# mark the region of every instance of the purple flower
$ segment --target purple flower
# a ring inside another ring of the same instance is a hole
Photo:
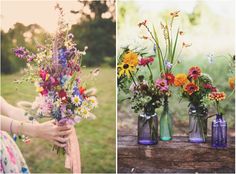
[[[22,59],[27,57],[29,53],[28,50],[27,50],[23,47],[18,47],[14,49],[13,49],[15,56]]]
[[[165,64],[166,67],[169,71],[172,67],[172,64],[169,62],[165,60],[164,64]]]
[[[58,56],[59,60],[59,62],[64,68],[66,66],[67,62],[67,58],[65,52],[66,52],[66,48],[60,48],[59,51],[59,58]]]
[[[167,80],[161,79],[157,79],[155,83],[156,87],[161,91],[164,92],[168,91],[168,87]]]
[[[154,53],[156,53],[156,44],[154,44],[153,49]]]

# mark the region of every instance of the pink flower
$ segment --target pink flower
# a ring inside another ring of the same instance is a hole
[[[168,87],[167,80],[161,79],[157,79],[155,85],[156,83],[156,87],[161,91],[164,92],[168,91]]]
[[[188,72],[189,77],[194,79],[195,81],[200,75],[201,77],[201,69],[198,67],[196,66],[191,67],[189,70],[189,74]]]
[[[40,95],[47,96],[48,92],[48,90],[47,89],[43,89],[40,93],[42,94]]]
[[[11,148],[7,146],[6,148],[7,148],[8,153],[10,157],[11,162],[14,164],[16,164],[16,160]]]
[[[147,58],[141,58],[140,62],[139,60],[139,65],[144,66],[148,65],[149,64],[154,62],[154,58],[153,57],[149,57]]]
[[[40,70],[39,75],[40,73],[40,77],[41,77],[43,81],[45,81],[47,76],[47,72],[44,70]]]

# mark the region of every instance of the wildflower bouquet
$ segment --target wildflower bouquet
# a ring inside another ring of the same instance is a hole
[[[152,71],[150,67],[154,60],[154,57],[144,57],[140,54],[135,52],[132,50],[126,49],[119,58],[118,73],[118,82],[119,90],[121,90],[128,95],[130,100],[132,104],[132,108],[135,112],[139,112],[138,123],[138,143],[147,145],[150,144],[157,144],[157,116],[155,112],[155,109],[161,106],[162,93],[155,85],[152,75]],[[148,69],[149,71],[148,75],[142,73],[142,69]]]
[[[181,73],[176,75],[175,77],[174,84],[175,86],[180,88],[180,92],[183,98],[187,98],[191,104],[196,105],[194,106],[199,106],[203,104],[204,104],[204,99],[206,99],[209,93],[218,91],[217,90],[217,89],[213,84],[212,78],[207,74],[203,73],[202,72],[200,68],[196,66],[194,66],[189,69],[188,74]]]
[[[196,143],[204,142],[206,141],[207,133],[207,128],[208,110],[206,106],[207,101],[209,93],[218,91],[217,90],[217,88],[213,86],[213,82],[210,76],[207,74],[202,73],[200,68],[196,66],[192,66],[189,70],[188,74],[181,73],[176,75],[175,78],[174,84],[175,86],[180,88],[181,97],[186,98],[188,99],[189,103],[189,141],[192,142]]]
[[[154,44],[154,48],[155,56],[158,62],[159,68],[158,67],[159,72],[159,76],[155,82],[155,86],[162,94],[164,99],[163,106],[163,110],[161,114],[160,125],[160,137],[162,141],[167,141],[172,139],[172,117],[169,108],[168,99],[171,95],[171,87],[174,83],[175,77],[172,72],[174,67],[180,62],[180,56],[184,48],[191,46],[191,44],[187,44],[183,41],[180,50],[179,47],[179,37],[184,35],[184,32],[179,29],[180,28],[175,28],[173,24],[175,20],[179,15],[180,11],[177,11],[170,13],[169,17],[164,24],[160,23],[163,36],[163,40],[157,33],[157,31],[153,25],[152,31],[149,27],[146,20],[140,23],[139,22],[139,27],[143,27],[146,29],[148,36],[144,36],[141,38],[150,40]],[[164,40],[164,42],[160,41]]]
[[[158,88],[157,89],[153,80],[152,70],[151,69],[149,65],[153,63],[154,59],[153,57],[142,57],[142,55],[133,51],[133,50],[126,49],[121,55],[119,58],[118,73],[118,83],[119,89],[124,91],[127,95],[127,93],[132,104],[132,108],[136,113],[139,112],[154,114],[156,108],[157,108],[161,106],[161,101],[162,95],[159,89]],[[143,69],[148,69],[149,71],[149,75],[145,76],[144,74],[140,73],[139,72]]]
[[[85,53],[87,47],[83,51],[79,51],[76,44],[73,40],[73,34],[68,33],[68,25],[64,23],[63,16],[63,9],[57,5],[56,8],[59,12],[60,15],[58,25],[58,30],[57,32],[46,45],[41,45],[37,47],[37,52],[33,53],[23,47],[14,48],[14,52],[17,57],[27,62],[26,74],[23,80],[35,83],[37,91],[39,95],[33,104],[32,109],[37,113],[36,116],[47,116],[55,119],[58,124],[69,124],[73,125],[79,122],[84,118],[94,118],[95,116],[91,113],[94,108],[97,107],[97,100],[95,96],[95,90],[87,90],[88,84],[81,81],[81,65],[82,57]],[[97,75],[98,71],[97,69],[96,72],[91,73],[91,75]],[[92,78],[88,77],[88,79],[83,79],[87,82]],[[60,151],[61,147],[56,149]]]

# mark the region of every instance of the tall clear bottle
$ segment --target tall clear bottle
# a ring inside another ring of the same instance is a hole
[[[163,110],[161,114],[160,121],[160,140],[165,141],[173,140],[172,139],[172,116],[169,110],[168,96],[165,96],[164,99],[164,103]]]

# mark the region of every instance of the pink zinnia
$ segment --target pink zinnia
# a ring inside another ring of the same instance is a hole
[[[168,91],[168,87],[167,80],[161,79],[156,80],[156,84],[155,82],[157,88],[161,91],[164,92],[164,91]]]
[[[141,58],[140,62],[139,60],[139,65],[144,66],[148,65],[149,64],[154,62],[154,58],[153,57],[149,57],[147,58]]]
[[[201,74],[201,69],[199,67],[195,66],[193,68],[192,66],[189,70],[189,74],[188,72],[189,77],[194,79],[195,81]]]

